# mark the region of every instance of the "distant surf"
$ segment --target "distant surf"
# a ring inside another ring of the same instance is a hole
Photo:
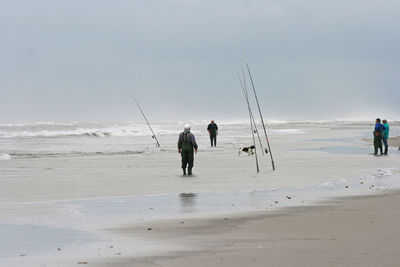
[[[142,124],[120,125],[111,125],[95,124],[91,123],[87,125],[69,124],[36,124],[14,124],[0,125],[0,138],[36,138],[34,137],[45,138],[70,137],[98,137],[121,136],[143,136],[148,135],[147,129]],[[169,130],[157,128],[159,135],[165,135],[178,133],[178,130]],[[92,126],[90,128],[86,126]]]
[[[142,154],[146,152],[144,150],[132,151],[126,150],[128,151],[101,152],[100,151],[90,152],[82,152],[76,151],[57,153],[11,153],[10,155],[6,154],[1,154],[0,156],[0,160],[2,159],[4,160],[11,159],[11,157],[16,158],[35,158],[54,157],[75,156],[104,156],[123,155],[127,155]]]
[[[47,138],[70,137],[118,137],[151,136],[147,127],[144,123],[114,122],[116,123],[96,122],[83,123],[71,122],[58,123],[54,122],[25,122],[27,123],[0,124],[0,139],[25,138]],[[296,134],[304,132],[302,128],[308,129],[311,122],[305,122],[273,121],[268,122],[271,126],[269,130],[273,133],[282,134]],[[158,122],[153,124],[154,130],[158,136],[178,135],[182,129],[183,124],[179,122]],[[247,129],[247,122],[238,120],[232,121],[220,122],[221,129],[225,128],[228,130],[233,127],[242,126]],[[208,122],[204,121],[194,121],[189,122],[192,126],[192,131],[197,134],[205,132],[205,128]]]
[[[9,154],[3,153],[1,154],[0,155],[0,160],[10,160],[11,158],[11,156]]]

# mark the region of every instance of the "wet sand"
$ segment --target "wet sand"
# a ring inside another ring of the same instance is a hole
[[[159,221],[144,225],[127,226],[116,229],[106,229],[110,232],[132,238],[145,238],[151,240],[156,244],[162,242],[171,242],[171,249],[167,255],[150,256],[139,258],[123,257],[91,261],[96,266],[355,266],[400,266],[400,192],[396,191],[382,195],[342,198],[317,207],[291,208],[272,214],[268,213],[254,213],[232,218],[226,217],[210,219],[197,219],[169,221]],[[185,248],[172,249],[173,245],[178,245]]]
[[[389,148],[396,149],[400,146],[400,136],[395,136],[393,137],[389,137],[388,142]],[[362,139],[364,142],[369,143],[370,143],[373,148],[373,139],[371,138],[372,139],[366,138],[368,139]]]
[[[388,142],[389,146],[395,147],[399,147],[400,145],[400,136],[395,136],[397,137],[389,137],[389,138]]]

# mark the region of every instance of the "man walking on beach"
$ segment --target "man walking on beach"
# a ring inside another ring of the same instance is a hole
[[[380,153],[382,156],[382,138],[383,132],[385,129],[385,128],[381,123],[381,122],[380,118],[377,118],[373,134],[374,136],[374,155],[378,155],[378,148],[380,149]]]
[[[383,122],[383,126],[386,128],[383,130],[383,136],[382,138],[384,146],[385,150],[384,148],[384,152],[383,154],[387,155],[388,153],[388,142],[387,142],[389,135],[389,126],[386,119],[385,119],[381,122]]]
[[[214,123],[214,120],[211,120],[211,122],[208,126],[207,129],[210,136],[211,146],[216,146],[216,138],[218,134],[218,128],[217,124]]]
[[[178,141],[178,153],[181,153],[182,163],[183,175],[186,175],[186,167],[188,164],[188,175],[192,175],[192,171],[194,160],[194,152],[197,153],[197,151],[198,147],[194,136],[190,131],[190,125],[186,124],[184,127],[184,131],[180,133]]]

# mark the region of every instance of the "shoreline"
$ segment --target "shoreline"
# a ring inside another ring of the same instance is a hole
[[[157,256],[105,258],[91,261],[96,266],[210,266],[265,266],[265,264],[272,266],[346,266],[358,264],[362,266],[398,266],[398,257],[400,250],[400,235],[397,230],[400,225],[400,211],[397,207],[400,203],[400,189],[379,194],[335,198],[315,206],[291,207],[272,212],[253,212],[229,217],[162,220],[151,223],[151,230],[144,225],[148,224],[121,227],[106,230],[114,234],[127,236],[133,238],[143,238],[155,244],[169,242],[175,244],[170,251]]]

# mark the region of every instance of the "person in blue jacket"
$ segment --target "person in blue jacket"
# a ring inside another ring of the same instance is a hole
[[[389,135],[389,126],[386,119],[385,119],[381,122],[383,122],[383,126],[386,128],[383,130],[383,134],[382,138],[384,146],[384,152],[383,154],[387,155],[388,153],[388,142],[387,142]]]
[[[385,130],[385,126],[381,124],[381,122],[380,118],[377,118],[376,121],[375,127],[373,132],[374,140],[374,155],[378,155],[378,148],[380,149],[380,153],[381,155],[383,154],[382,147],[382,141],[383,131]]]

